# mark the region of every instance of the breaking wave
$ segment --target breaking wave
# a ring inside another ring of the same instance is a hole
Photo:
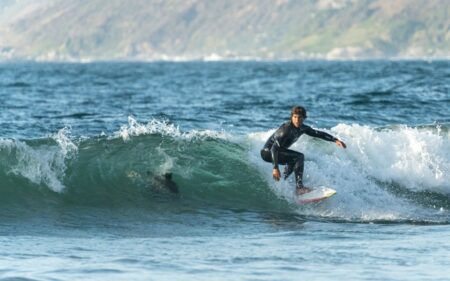
[[[37,209],[42,205],[67,205],[105,207],[132,207],[155,209],[160,204],[186,204],[200,208],[207,206],[235,209],[289,212],[314,218],[350,221],[398,221],[449,222],[450,194],[450,135],[448,127],[435,125],[416,127],[398,126],[375,128],[355,124],[351,125],[341,124],[327,131],[344,140],[348,146],[347,150],[338,149],[334,144],[304,136],[291,148],[304,152],[306,158],[305,173],[305,184],[312,186],[325,185],[335,188],[338,192],[335,196],[319,204],[300,206],[294,204],[293,180],[276,183],[271,179],[271,166],[259,159],[259,150],[273,130],[242,135],[235,135],[221,131],[202,130],[183,132],[172,123],[154,119],[144,125],[130,117],[128,124],[112,135],[86,138],[73,138],[66,127],[48,138],[26,140],[0,139],[0,201],[3,206],[15,206],[32,205]],[[166,187],[174,183],[180,192],[176,193]],[[163,177],[167,174],[173,174],[169,184]]]

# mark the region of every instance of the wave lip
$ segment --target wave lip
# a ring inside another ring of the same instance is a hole
[[[169,136],[175,138],[187,140],[200,139],[210,138],[217,139],[221,139],[226,140],[231,139],[231,135],[223,131],[220,132],[211,130],[194,130],[186,132],[182,132],[178,127],[171,123],[167,120],[162,120],[154,119],[150,120],[147,124],[142,124],[138,122],[134,117],[128,116],[128,125],[123,125],[118,132],[114,133],[114,137],[121,138],[126,141],[133,137],[144,135],[157,134],[164,136]]]

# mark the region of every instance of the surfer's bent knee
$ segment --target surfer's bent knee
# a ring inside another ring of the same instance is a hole
[[[261,154],[261,158],[265,161],[268,162],[272,162],[271,154],[270,150],[266,149],[262,149],[260,153]]]

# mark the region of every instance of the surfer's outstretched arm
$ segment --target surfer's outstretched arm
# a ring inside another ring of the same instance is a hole
[[[346,144],[342,141],[335,137],[327,133],[322,131],[316,130],[308,126],[306,126],[307,128],[305,132],[307,135],[318,138],[328,141],[335,142],[338,146],[342,148],[346,148]]]

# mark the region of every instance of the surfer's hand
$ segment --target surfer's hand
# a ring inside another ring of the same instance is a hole
[[[346,144],[340,140],[336,140],[335,143],[340,147],[345,149],[346,148]]]
[[[280,172],[278,168],[274,168],[272,173],[274,180],[279,181],[281,177],[280,174]]]

